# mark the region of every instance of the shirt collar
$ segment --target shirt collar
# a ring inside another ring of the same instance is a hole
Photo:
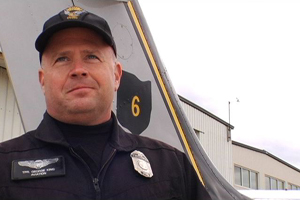
[[[70,144],[67,142],[57,124],[56,124],[54,119],[46,112],[45,111],[44,117],[42,121],[38,127],[35,136],[36,138],[45,142],[60,145],[67,147],[70,147]],[[112,111],[113,125],[112,134],[108,142],[111,147],[114,148],[119,151],[131,151],[135,149],[137,145],[137,142],[131,137],[130,133],[126,133],[118,124],[117,118],[116,117],[114,113]]]

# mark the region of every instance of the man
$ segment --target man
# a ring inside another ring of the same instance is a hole
[[[122,67],[116,58],[116,46],[107,22],[102,18],[77,7],[69,7],[45,22],[43,31],[36,40],[36,48],[40,54],[41,68],[39,72],[39,80],[45,96],[47,110],[41,123],[36,130],[29,132],[18,138],[0,144],[0,175],[0,199],[124,199],[128,200],[157,199],[210,199],[209,195],[200,182],[192,167],[183,153],[168,145],[155,140],[127,133],[120,127],[112,110],[112,103],[114,94],[118,89],[122,74]]]

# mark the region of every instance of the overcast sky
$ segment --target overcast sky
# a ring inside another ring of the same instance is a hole
[[[208,1],[192,0],[181,1],[177,0],[138,0],[141,6],[156,45],[177,93],[224,120],[228,122],[228,102],[230,101],[231,124],[235,127],[231,134],[233,140],[265,150],[299,168],[300,168],[300,124],[299,120],[300,108],[300,94],[299,90],[300,82],[300,4],[295,1],[283,0],[274,0],[248,1],[244,0],[234,1],[223,0],[219,1],[212,0]]]

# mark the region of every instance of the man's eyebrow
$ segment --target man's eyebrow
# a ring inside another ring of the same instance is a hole
[[[85,49],[81,51],[81,53],[86,54],[95,54],[99,55],[99,57],[103,62],[105,55],[104,57],[104,53],[101,50],[97,49]],[[63,51],[53,52],[52,56],[51,54],[51,59],[54,60],[59,57],[67,56],[68,55],[72,54],[72,51],[66,50],[68,51]]]
[[[58,57],[65,56],[71,53],[71,51],[63,51],[61,52],[57,52],[52,54],[51,58],[54,59]]]

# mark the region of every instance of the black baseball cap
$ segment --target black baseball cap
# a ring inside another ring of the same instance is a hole
[[[113,48],[115,55],[117,55],[116,50],[116,46],[108,24],[106,20],[101,17],[87,11],[77,6],[74,6],[67,8],[56,15],[47,20],[44,24],[42,33],[38,37],[35,43],[35,47],[40,54],[40,60],[49,40],[53,34],[59,31],[67,28],[78,27],[83,27],[91,29],[103,37],[104,41]]]

